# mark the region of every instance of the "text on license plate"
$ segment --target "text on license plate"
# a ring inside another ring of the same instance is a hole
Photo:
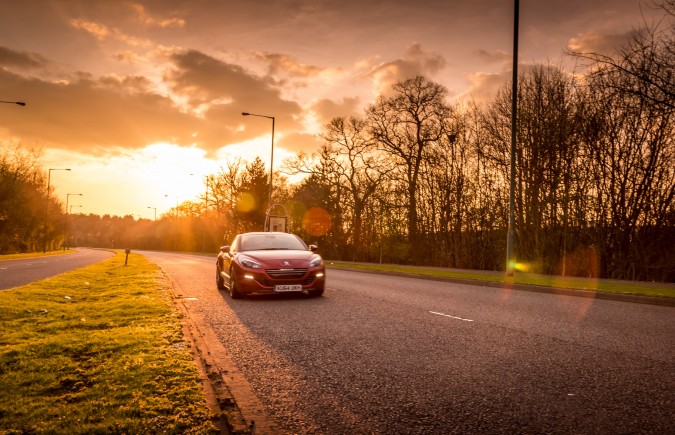
[[[297,292],[302,291],[302,285],[275,285],[274,287],[274,291],[277,292]]]

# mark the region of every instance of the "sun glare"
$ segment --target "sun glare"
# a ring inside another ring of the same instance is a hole
[[[271,153],[271,136],[260,137],[244,142],[238,144],[230,145],[221,149],[217,154],[217,160],[220,162],[226,162],[239,158],[246,162],[253,162],[256,158],[260,158],[264,163],[267,169],[269,168]],[[278,171],[283,161],[296,155],[279,146],[278,143],[281,136],[275,136],[274,157],[274,170]]]
[[[45,168],[69,167],[72,171],[65,173],[54,173],[51,182],[53,192],[64,205],[68,193],[83,193],[76,201],[83,206],[72,211],[79,213],[111,214],[121,216],[132,215],[138,218],[154,218],[154,211],[147,208],[157,208],[157,217],[187,200],[196,201],[205,193],[204,178],[208,175],[218,174],[227,162],[239,158],[246,162],[252,162],[258,156],[268,170],[271,151],[270,137],[263,136],[246,142],[221,148],[214,159],[207,158],[205,151],[195,147],[183,147],[165,142],[154,143],[140,150],[117,149],[105,158],[90,156],[64,150],[47,150],[43,162]],[[275,144],[274,155],[275,171],[280,170],[283,161],[294,154]]]
[[[141,217],[148,218],[148,207],[157,208],[158,216],[186,200],[196,200],[205,191],[204,177],[217,172],[219,167],[218,162],[205,158],[205,151],[195,148],[187,148],[167,143],[155,143],[143,149],[134,151],[121,150],[105,159],[90,157],[64,151],[48,152],[45,156],[45,168],[68,167],[73,170],[66,174],[57,174],[52,181],[53,192],[63,203],[67,193],[82,193],[82,208],[78,208],[77,212]]]

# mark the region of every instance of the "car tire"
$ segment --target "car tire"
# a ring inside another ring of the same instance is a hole
[[[230,274],[229,293],[232,299],[238,299],[242,297],[242,295],[239,291],[237,287],[237,283],[236,276],[234,270],[230,270]]]
[[[313,290],[309,291],[309,296],[314,297],[320,297],[323,295],[324,291],[324,289],[319,289],[317,290]]]
[[[225,289],[225,285],[224,280],[218,268],[216,268],[216,285],[218,289],[219,290],[223,290]]]

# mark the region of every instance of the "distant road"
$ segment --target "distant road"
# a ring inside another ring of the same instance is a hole
[[[111,257],[115,254],[109,251],[89,249],[77,249],[76,252],[69,254],[48,256],[23,259],[0,261],[0,290],[3,290],[27,284],[42,279],[58,275],[72,270],[90,265]]]

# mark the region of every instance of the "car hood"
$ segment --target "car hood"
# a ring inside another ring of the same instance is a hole
[[[312,251],[292,250],[262,250],[260,251],[245,251],[240,253],[240,255],[245,255],[261,263],[270,268],[285,268],[308,267],[308,262],[315,255]]]

